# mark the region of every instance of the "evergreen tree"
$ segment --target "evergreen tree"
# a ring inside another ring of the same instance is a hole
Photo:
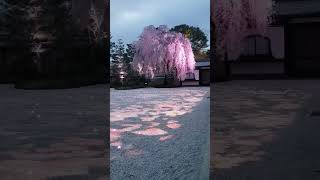
[[[184,24],[180,25],[179,25],[172,28],[171,31],[179,32],[185,35],[191,42],[192,48],[195,55],[200,54],[202,49],[203,49],[209,46],[207,44],[208,40],[207,37],[203,31],[198,27],[191,26]]]
[[[93,1],[91,1],[91,6],[89,12],[89,23],[88,27],[90,39],[91,43],[96,44],[94,45],[102,46],[104,43],[106,32],[105,28],[103,27],[105,19],[104,20],[105,16],[104,11],[102,12],[99,11]]]
[[[10,58],[11,62],[10,63],[14,65],[11,71],[13,77],[20,78],[24,78],[23,79],[27,78],[33,74],[34,68],[32,60],[31,49],[30,44],[32,40],[32,30],[33,26],[32,19],[32,15],[34,10],[32,7],[31,0],[4,0],[0,1],[2,21],[1,24],[1,29],[8,32],[8,39],[12,45],[11,47],[18,53]]]
[[[51,1],[46,1],[44,8],[44,12],[45,12],[44,16],[47,16],[47,24],[48,24],[47,28],[50,32],[55,37],[56,43],[57,48],[63,48],[63,49],[70,46],[71,45],[73,41],[72,36],[76,31],[74,22],[72,18],[71,11],[71,4],[70,0],[49,0]]]
[[[52,73],[56,73],[59,78],[64,77],[69,78],[76,77],[82,74],[83,69],[89,67],[88,65],[85,51],[76,51],[74,36],[79,30],[77,29],[72,17],[71,10],[71,5],[72,5],[70,0],[47,0],[43,5],[44,12],[43,19],[46,19],[45,24],[43,27],[42,31],[45,31],[46,34],[50,34],[50,36],[54,37],[54,40],[51,42],[50,49],[48,49],[48,56],[51,60],[56,62],[55,65],[58,68],[50,70]],[[89,49],[86,50],[89,51]]]
[[[126,69],[124,69],[125,63],[124,64],[125,54],[125,47],[123,42],[120,38],[117,42],[118,43],[111,43],[111,57],[112,71],[112,75],[118,76],[121,73]]]
[[[3,28],[4,27],[10,32],[9,37],[11,41],[15,42],[16,45],[22,46],[26,46],[28,41],[30,41],[32,37],[31,34],[32,25],[30,16],[33,10],[31,4],[30,0],[4,0],[0,2],[0,6],[2,7],[3,11],[3,16],[5,20],[5,24],[3,24]]]
[[[88,16],[89,23],[87,27],[90,44],[91,53],[92,55],[90,58],[90,63],[94,65],[95,69],[99,69],[104,73],[98,76],[105,76],[105,72],[109,73],[110,66],[106,63],[106,57],[110,57],[109,56],[108,50],[110,50],[109,43],[108,45],[109,40],[108,39],[107,32],[109,32],[104,25],[105,25],[107,12],[108,4],[105,3],[106,7],[101,9],[100,8],[102,7],[97,7],[97,4],[93,1],[91,1],[91,6],[89,12],[89,18]]]
[[[134,54],[135,52],[134,45],[130,44],[127,44],[125,51],[123,62],[125,70],[125,71],[128,75],[129,76],[133,76],[134,74],[134,70],[133,70],[131,65],[132,65]]]

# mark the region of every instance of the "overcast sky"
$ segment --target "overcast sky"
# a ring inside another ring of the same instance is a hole
[[[209,42],[210,36],[210,0],[111,0],[110,6],[111,12],[111,34],[114,41],[120,38],[124,40],[125,43],[130,43],[136,40],[141,33],[144,27],[150,25],[158,26],[161,25],[168,25],[170,29],[176,25],[185,24],[189,25],[196,26],[203,30],[207,36]]]

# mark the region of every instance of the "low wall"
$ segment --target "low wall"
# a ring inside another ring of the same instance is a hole
[[[231,69],[232,75],[253,74],[283,74],[285,73],[284,68],[284,63],[283,61],[265,62],[244,62],[238,61],[240,62],[232,62],[230,66],[231,66]]]

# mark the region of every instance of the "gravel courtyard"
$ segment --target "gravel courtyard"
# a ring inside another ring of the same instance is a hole
[[[211,93],[213,93],[213,102],[211,105],[213,109],[213,116],[211,116],[211,144],[213,148],[211,152],[211,178],[215,180],[253,180],[257,179],[262,180],[281,180],[285,179],[298,180],[306,179],[315,180],[320,178],[320,145],[319,141],[320,135],[319,127],[320,103],[320,80],[235,80],[232,81],[214,84]]]
[[[107,90],[108,86],[104,85],[91,86],[73,89],[55,90],[17,90],[11,85],[0,85],[0,138],[1,142],[0,147],[0,180],[64,180],[75,179],[80,180],[85,179],[93,180],[106,179],[106,156],[110,153],[106,152],[106,145],[104,140],[106,137],[106,124],[108,115],[107,108],[108,97]]]
[[[110,119],[111,123],[110,136],[111,149],[110,162],[111,179],[115,180],[132,179],[168,180],[173,179],[193,180],[204,179],[208,179],[209,157],[209,122],[210,110],[209,87],[185,87],[181,88],[148,88],[132,90],[122,90],[122,91],[111,89],[110,108]]]

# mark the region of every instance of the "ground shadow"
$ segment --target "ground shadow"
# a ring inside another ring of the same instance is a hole
[[[0,171],[4,179],[39,179],[54,176],[61,176],[73,174],[88,175],[89,168],[96,167],[99,169],[96,164],[105,164],[106,156],[106,145],[104,141],[106,137],[105,131],[106,127],[106,100],[107,96],[105,90],[107,87],[103,85],[64,90],[30,90],[30,91],[14,89],[13,85],[0,85],[0,93],[2,117],[0,121],[0,138],[4,143],[0,143]],[[100,173],[105,176],[106,171]]]
[[[211,158],[211,179],[242,179],[246,180],[257,179],[316,179],[311,167],[316,165],[318,160],[308,161],[316,163],[307,165],[307,160],[310,156],[303,155],[307,152],[314,152],[311,147],[312,141],[308,135],[314,134],[313,138],[318,136],[314,127],[315,121],[311,123],[307,121],[306,115],[310,106],[307,102],[310,100],[310,95],[301,89],[294,90],[289,87],[284,85],[270,88],[264,88],[251,86],[245,83],[228,83],[214,88],[215,98],[213,115],[211,119]],[[318,150],[318,145],[313,147]],[[227,89],[233,89],[234,92]],[[270,83],[269,85],[274,84],[278,83]]]

